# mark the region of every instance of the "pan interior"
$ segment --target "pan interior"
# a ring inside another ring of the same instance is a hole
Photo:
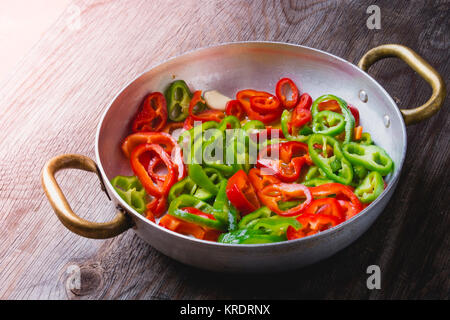
[[[393,100],[377,82],[354,65],[344,60],[321,51],[299,46],[277,43],[252,42],[227,44],[195,51],[170,60],[148,71],[127,86],[115,99],[105,113],[97,134],[97,155],[100,168],[109,180],[118,174],[125,175],[132,174],[128,160],[122,153],[120,147],[122,141],[130,132],[130,124],[144,96],[151,92],[158,91],[163,92],[169,83],[176,79],[184,79],[192,90],[217,90],[233,99],[237,91],[249,88],[263,90],[274,93],[277,81],[283,77],[289,77],[297,84],[301,92],[309,93],[313,99],[328,93],[336,95],[358,108],[364,131],[370,133],[375,143],[386,150],[395,163],[395,169],[388,179],[395,177],[401,168],[406,145],[406,133],[403,120]],[[365,104],[359,98],[361,89],[367,94],[368,99]]]

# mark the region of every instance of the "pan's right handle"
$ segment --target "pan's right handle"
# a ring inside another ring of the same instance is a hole
[[[56,180],[55,175],[57,171],[64,169],[74,168],[96,173],[102,183],[101,177],[95,162],[89,158],[82,155],[72,154],[65,154],[51,159],[44,166],[41,177],[41,182],[47,197],[55,212],[60,220],[68,229],[77,234],[89,238],[100,239],[104,239],[116,236],[133,226],[131,219],[122,212],[118,211],[114,219],[108,222],[102,223],[92,222],[81,218],[74,213]]]
[[[437,71],[421,57],[419,55],[409,48],[398,44],[388,44],[376,47],[367,52],[361,59],[358,64],[361,69],[367,72],[370,66],[377,61],[389,57],[396,57],[401,59],[426,80],[431,86],[432,90],[432,94],[429,100],[421,106],[413,109],[400,109],[406,125],[415,124],[432,116],[442,107],[446,94],[445,82]]]

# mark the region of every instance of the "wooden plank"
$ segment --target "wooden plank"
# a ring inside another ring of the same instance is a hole
[[[12,77],[3,82],[0,91],[0,159],[2,164],[0,168],[0,299],[67,299],[135,299],[322,298],[448,298],[450,285],[448,215],[450,124],[448,101],[437,117],[408,128],[408,152],[400,182],[392,200],[375,224],[356,242],[333,257],[310,267],[269,277],[229,275],[206,272],[182,265],[160,254],[129,232],[110,240],[100,241],[84,239],[69,232],[57,220],[43,194],[39,179],[40,170],[46,160],[57,154],[74,152],[93,157],[95,132],[99,118],[109,102],[125,84],[150,67],[170,57],[192,49],[224,42],[251,40],[269,40],[301,44],[327,51],[355,62],[370,48],[383,43],[399,43],[409,46],[425,58],[449,81],[448,2],[376,1],[381,8],[382,30],[368,30],[366,9],[373,1],[281,1],[116,1],[80,1],[74,2],[81,12],[79,30],[73,30],[74,12],[66,10],[16,69]],[[104,222],[113,216],[113,207],[99,190],[96,178],[92,175],[70,171],[59,176],[59,180],[75,210],[85,217]],[[425,101],[430,93],[426,84],[403,63],[392,58],[374,65],[371,72],[403,107],[415,106]],[[81,266],[83,284],[88,284],[76,295],[65,287],[71,265]],[[369,291],[366,286],[366,267],[372,264],[381,265],[382,290]]]

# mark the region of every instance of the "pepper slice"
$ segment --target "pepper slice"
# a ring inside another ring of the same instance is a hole
[[[296,230],[291,226],[287,228],[286,236],[288,240],[293,240],[309,236],[326,230],[339,224],[340,223],[339,219],[333,216],[320,214],[303,214],[297,217],[297,221],[303,226],[298,230]]]
[[[166,101],[163,95],[159,92],[155,92],[148,95],[144,100],[141,107],[136,116],[133,122],[132,127],[132,132],[149,131],[159,131],[165,126],[167,119],[167,112]]]
[[[277,97],[274,96],[269,94],[269,96],[256,96],[250,97],[250,104],[252,109],[256,112],[263,114],[277,113],[281,113],[281,106],[280,102]]]
[[[230,231],[234,230],[238,228],[238,213],[236,209],[230,202],[227,197],[226,192],[227,180],[222,180],[219,186],[219,190],[213,204],[214,213],[214,217],[218,220],[227,225],[227,229]]]
[[[159,225],[165,228],[178,233],[186,235],[191,235],[198,239],[212,241],[217,241],[221,233],[220,231],[211,229],[198,225],[194,223],[187,222],[170,215],[166,215],[159,221]]]
[[[303,226],[295,218],[289,217],[272,216],[272,217],[258,219],[251,227],[252,230],[261,230],[268,234],[282,236],[286,235],[287,229],[290,227],[296,230],[300,229]]]
[[[312,129],[314,133],[318,133],[327,135],[334,136],[340,133],[344,130],[345,122],[344,116],[338,113],[326,110],[317,113],[313,120]]]
[[[243,170],[239,170],[229,179],[227,184],[226,191],[227,196],[231,203],[244,215],[254,211],[260,207],[260,203],[253,187],[249,180],[248,176]]]
[[[225,110],[227,115],[231,115],[237,117],[239,120],[243,120],[245,117],[245,112],[239,100],[231,100],[227,102]]]
[[[267,234],[260,230],[239,229],[228,233],[221,234],[217,241],[221,243],[234,244],[254,244],[271,243],[285,241],[287,237],[282,236]]]
[[[171,188],[168,195],[168,199],[169,203],[171,202],[181,195],[186,194],[191,195],[199,199],[204,201],[209,199],[213,197],[211,193],[200,187],[188,176],[174,184]]]
[[[194,93],[189,105],[189,109],[188,110],[190,119],[196,121],[200,121],[204,122],[209,121],[213,121],[220,122],[225,116],[225,115],[222,111],[209,109],[201,112],[197,114],[194,113],[194,109],[199,103],[204,104],[205,104],[205,100],[201,97],[202,91],[198,90],[194,92]]]
[[[133,176],[124,176],[118,175],[111,180],[111,183],[115,190],[123,200],[140,214],[144,214],[146,207],[146,196],[145,191],[137,177]]]
[[[319,199],[314,199],[305,211],[305,214],[319,214],[330,215],[336,217],[341,222],[345,220],[345,216],[344,212],[339,203],[337,199],[333,198],[323,198]]]
[[[350,110],[346,102],[340,98],[334,95],[328,94],[320,97],[315,100],[311,107],[311,111],[313,119],[315,118],[320,111],[327,110],[335,112],[342,114],[345,120],[345,128],[344,126],[345,135],[344,142],[350,142],[352,138],[354,126],[355,126],[355,119]]]
[[[373,171],[367,175],[360,185],[355,189],[355,193],[362,203],[369,203],[375,200],[384,190],[384,181],[380,173]]]
[[[243,229],[248,228],[255,224],[258,220],[262,218],[266,218],[270,217],[272,213],[270,209],[265,206],[263,206],[253,212],[246,215],[239,221],[238,227],[239,229]]]
[[[251,97],[259,96],[266,97],[272,96],[268,92],[258,91],[250,89],[246,89],[238,92],[236,96],[237,99],[241,104],[248,116],[252,120],[258,120],[266,124],[273,122],[279,118],[281,112],[276,112],[265,114],[261,114],[257,112],[252,109],[250,101]]]
[[[168,193],[171,187],[177,181],[177,170],[170,158],[161,146],[154,144],[141,144],[134,149],[130,157],[131,166],[134,173],[139,179],[147,193],[156,197],[160,197]],[[152,157],[160,157],[167,169],[164,181],[161,181],[149,175],[146,167],[142,163],[140,157],[149,151]]]
[[[270,185],[264,188],[259,194],[261,202],[274,212],[281,216],[287,217],[299,215],[309,206],[313,199],[311,192],[308,187],[307,187],[302,184],[290,183],[277,183],[279,184]],[[299,201],[298,205],[292,207],[287,210],[282,210],[280,207],[280,203],[291,201]]]
[[[170,84],[165,92],[165,96],[167,101],[167,105],[168,115],[169,119],[173,121],[181,121],[185,120],[188,115],[188,110],[190,101],[192,95],[185,81],[181,80],[176,80]]]
[[[380,174],[384,176],[388,174],[393,170],[394,164],[392,160],[386,152],[381,148],[375,145],[367,145],[359,144],[354,142],[350,142],[343,145],[343,154],[351,163],[361,165],[370,170],[379,172]]]
[[[154,222],[155,222],[154,217],[158,218],[162,216],[166,210],[167,206],[167,200],[166,196],[162,196],[158,198],[155,197],[151,202],[147,204],[147,208],[146,215],[148,219]]]
[[[287,109],[290,109],[297,105],[299,98],[299,91],[297,87],[293,81],[291,79],[287,78],[283,78],[278,81],[278,82],[276,86],[276,95],[279,100],[280,101],[282,106]],[[285,92],[285,87],[288,86],[291,93],[291,95],[290,99],[287,98]]]
[[[328,178],[343,184],[351,184],[353,177],[353,169],[351,164],[344,156],[342,152],[338,141],[329,136],[320,134],[314,134],[310,136],[308,142],[309,154],[312,160],[325,174]],[[329,155],[331,151],[332,155]]]
[[[213,195],[217,195],[218,191],[218,187],[220,183],[224,178],[219,171],[213,168],[203,168],[198,164],[189,164],[188,166],[189,176],[197,185]]]
[[[309,188],[314,198],[320,198],[327,197],[335,195],[344,212],[346,219],[348,219],[360,212],[363,208],[362,204],[358,198],[350,187],[342,184],[336,183],[328,183],[315,187]]]

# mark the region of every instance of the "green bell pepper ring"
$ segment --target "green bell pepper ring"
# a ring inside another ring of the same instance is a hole
[[[333,136],[340,134],[344,130],[345,122],[344,116],[335,112],[324,110],[325,111],[318,112],[313,119],[312,129],[314,133],[318,133]]]
[[[361,184],[356,188],[354,192],[361,202],[365,203],[369,203],[375,200],[384,190],[384,181],[380,173],[376,171],[372,171],[372,172],[368,174]]]
[[[191,195],[201,200],[207,200],[214,196],[209,192],[202,188],[198,187],[198,185],[188,176],[174,184],[171,188],[168,195],[168,202],[171,202],[182,194],[186,194]]]
[[[265,206],[263,206],[253,212],[250,213],[246,215],[240,220],[239,225],[238,224],[239,229],[243,229],[248,228],[252,225],[258,220],[262,218],[266,218],[270,217],[272,213],[270,209]]]
[[[224,179],[221,173],[217,170],[213,168],[203,168],[198,164],[188,164],[188,170],[189,176],[197,185],[213,195],[217,195],[219,189],[218,188],[219,183]]]
[[[210,205],[192,196],[184,194],[172,201],[169,207],[168,214],[182,220],[200,225],[209,228],[222,231],[226,231],[228,226],[219,220],[211,219],[201,216],[193,214],[183,210],[182,208],[193,207],[205,213],[214,215],[214,208]]]
[[[343,116],[345,120],[345,137],[344,142],[350,142],[352,138],[355,121],[354,117],[351,112],[346,102],[340,98],[331,94],[327,94],[320,97],[316,99],[313,103],[311,107],[311,113],[314,121],[320,111],[318,108],[319,104],[322,102],[330,100],[335,100],[339,105]]]
[[[353,164],[362,166],[369,170],[379,172],[383,176],[387,175],[393,170],[394,164],[392,160],[386,152],[381,148],[375,145],[364,145],[353,142],[343,144],[343,153],[346,158]]]
[[[261,230],[271,235],[275,235],[280,236],[285,235],[288,227],[291,226],[296,230],[300,229],[302,227],[301,223],[294,218],[290,217],[273,216],[273,217],[259,219],[251,228],[253,230]]]
[[[333,183],[334,181],[329,179],[317,178],[313,178],[313,179],[306,181],[301,184],[303,184],[308,187],[316,187],[325,184],[329,183]]]
[[[189,113],[189,106],[192,94],[185,81],[181,80],[176,80],[169,85],[165,92],[165,98],[166,96],[168,115],[169,119],[176,122],[185,120]]]
[[[124,201],[140,214],[144,214],[146,210],[146,195],[145,190],[136,176],[124,176],[118,175],[111,180],[111,183],[115,190]]]
[[[236,230],[238,226],[238,212],[234,207],[229,201],[227,197],[226,192],[227,180],[222,180],[219,186],[219,190],[217,195],[213,204],[214,214],[215,218],[220,221],[228,225],[228,230],[231,231]]]
[[[287,140],[294,141],[306,142],[308,139],[308,135],[306,134],[309,134],[308,130],[305,132],[303,127],[298,134],[298,135],[294,136],[289,133],[289,130],[288,125],[291,120],[292,114],[288,110],[284,110],[281,116],[281,128],[284,136]]]
[[[222,243],[233,244],[253,244],[272,243],[285,241],[287,240],[286,236],[281,236],[266,234],[262,231],[258,230],[240,229],[227,233],[221,234],[218,239],[218,242]]]
[[[312,134],[308,141],[308,148],[310,156],[315,165],[316,165],[323,171],[327,178],[342,184],[348,185],[352,182],[353,176],[353,169],[351,163],[344,157],[338,141],[330,136],[319,134]],[[332,147],[333,155],[329,156],[327,146],[329,145]],[[322,146],[321,154],[317,151],[317,146]]]

